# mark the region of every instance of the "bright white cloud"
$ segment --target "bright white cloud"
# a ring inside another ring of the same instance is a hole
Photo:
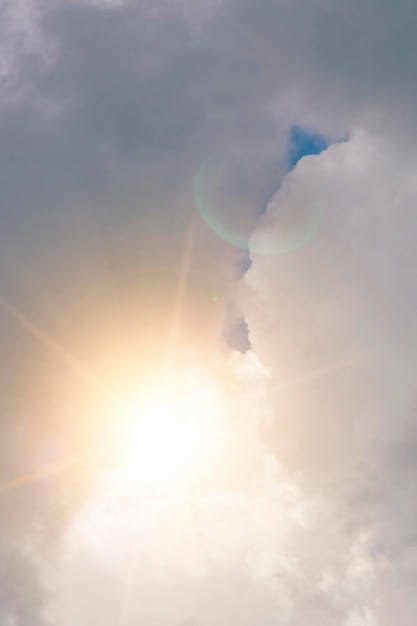
[[[414,253],[414,232],[413,202],[415,182],[415,158],[398,151],[383,138],[356,132],[350,141],[332,147],[320,156],[306,157],[286,179],[269,206],[267,213],[254,237],[273,237],[277,228],[285,228],[285,210],[290,209],[303,215],[319,203],[323,213],[320,233],[304,247],[288,255],[262,256],[253,253],[251,268],[245,278],[242,299],[253,348],[272,373],[269,394],[275,408],[274,427],[268,432],[270,444],[282,462],[300,474],[301,482],[310,493],[323,494],[334,507],[337,519],[349,529],[373,529],[376,551],[369,562],[365,559],[351,570],[365,572],[381,559],[394,571],[414,567],[402,551],[409,555],[411,529],[416,511],[409,497],[408,485],[415,480],[416,466],[410,459],[405,465],[399,458],[412,429],[415,392],[415,322],[412,314],[415,289],[415,274],[411,260]],[[367,611],[356,613],[353,609],[348,623],[392,624],[387,607],[387,576],[381,573],[370,597],[375,618]],[[414,601],[403,596],[399,607],[402,623],[413,623]]]

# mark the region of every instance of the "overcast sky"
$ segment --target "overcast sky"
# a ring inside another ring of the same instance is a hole
[[[414,376],[417,369],[417,8],[408,0],[16,0],[0,0],[0,580],[0,623],[9,626],[231,626],[311,626],[414,626],[416,613],[417,547],[417,388]],[[170,495],[163,511],[124,492],[99,491],[95,466],[76,460],[95,451],[103,393],[158,371],[173,332],[172,359],[183,366],[213,368],[233,383],[222,425],[232,433],[232,454],[212,486],[192,496]]]

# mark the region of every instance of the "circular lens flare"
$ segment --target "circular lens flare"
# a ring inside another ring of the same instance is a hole
[[[247,207],[249,200],[236,199],[236,191],[229,190],[223,180],[228,178],[228,170],[223,171],[222,162],[214,165],[210,162],[202,165],[194,179],[194,197],[197,208],[205,223],[215,234],[235,247],[261,255],[272,255],[290,253],[303,247],[317,235],[321,228],[323,215],[319,203],[311,199],[298,199],[292,194],[284,200],[280,199],[279,206],[276,206],[276,200],[272,199],[267,208],[267,214],[274,214],[275,218],[273,224],[265,225],[264,212],[261,207]]]

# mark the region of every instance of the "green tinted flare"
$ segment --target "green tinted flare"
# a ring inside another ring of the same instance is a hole
[[[271,255],[287,253],[298,249],[304,246],[318,234],[322,221],[322,213],[317,203],[312,203],[308,205],[304,202],[299,206],[295,203],[288,204],[280,208],[279,218],[275,222],[273,227],[269,226],[264,229],[258,227],[252,237],[253,228],[245,228],[238,224],[237,218],[229,215],[219,205],[222,201],[213,202],[207,186],[204,168],[200,168],[194,180],[194,192],[196,205],[203,219],[209,228],[221,238],[236,247],[262,255]]]

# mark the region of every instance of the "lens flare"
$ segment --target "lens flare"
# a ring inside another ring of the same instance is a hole
[[[244,213],[237,207],[233,205],[231,199],[224,190],[219,189],[220,185],[213,180],[216,176],[211,171],[211,177],[209,174],[209,167],[201,167],[194,180],[194,195],[197,208],[207,226],[217,235],[224,240],[236,247],[247,251],[249,239],[255,223],[256,219],[245,219]]]
[[[299,202],[294,198],[288,199],[277,206],[273,199],[268,205],[267,213],[274,212],[275,216],[273,227],[266,220],[264,227],[264,216],[261,207],[249,207],[247,199],[236,198],[232,190],[228,190],[225,181],[227,171],[223,172],[221,164],[204,164],[197,173],[194,182],[194,195],[197,208],[207,226],[222,239],[238,248],[262,255],[271,255],[289,253],[304,246],[318,234],[322,221],[322,211],[320,205],[312,200]]]
[[[319,233],[322,223],[322,211],[319,204],[311,200],[307,202],[287,201],[280,201],[278,206],[272,201],[268,208],[268,212],[274,213],[273,224],[268,214],[265,227],[261,220],[250,239],[249,248],[254,253],[262,255],[269,255],[290,253],[306,246]]]

